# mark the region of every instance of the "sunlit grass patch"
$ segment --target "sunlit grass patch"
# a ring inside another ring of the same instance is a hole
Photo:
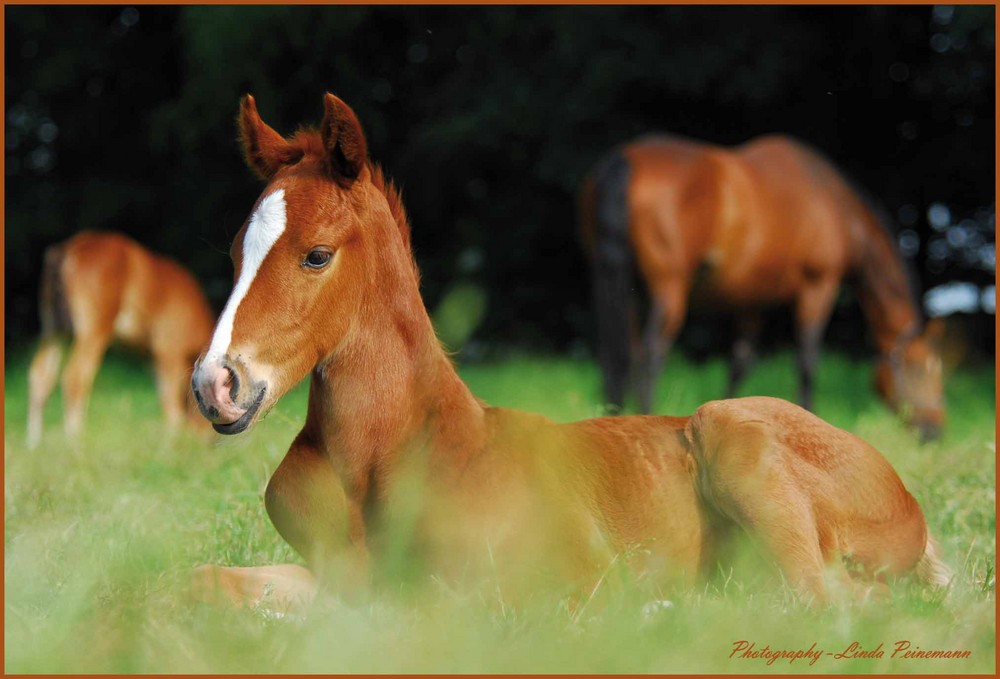
[[[873,395],[870,363],[827,354],[820,363],[818,414],[870,440],[890,459],[925,510],[931,529],[957,577],[946,597],[905,582],[893,583],[884,600],[812,611],[783,588],[774,573],[731,570],[690,591],[663,594],[628,571],[613,571],[582,612],[548,591],[516,605],[481,592],[472,597],[432,584],[418,597],[383,590],[366,600],[317,608],[304,618],[274,619],[257,611],[230,611],[188,603],[182,594],[190,569],[197,564],[248,565],[301,562],[268,522],[262,490],[304,419],[306,392],[302,386],[284,398],[255,430],[235,438],[164,437],[150,371],[144,365],[118,353],[101,368],[82,447],[74,451],[62,438],[58,398],[46,411],[46,436],[36,452],[24,449],[25,361],[17,356],[8,365],[5,410],[5,671],[10,672],[676,672],[961,673],[994,671],[995,522],[994,381],[992,370],[960,371],[948,382],[949,424],[943,440],[921,447]],[[541,412],[560,422],[601,414],[599,374],[593,362],[528,356],[461,369],[472,390],[491,404]],[[696,365],[675,354],[660,383],[657,402],[660,413],[687,414],[723,392],[727,366],[719,359]],[[781,354],[766,358],[750,376],[743,392],[795,397],[794,357]],[[741,639],[775,650],[823,649],[818,661],[729,657]],[[971,650],[971,657],[960,660],[891,658],[891,651],[900,639],[925,649]],[[855,642],[868,652],[882,644],[882,658],[834,657]]]

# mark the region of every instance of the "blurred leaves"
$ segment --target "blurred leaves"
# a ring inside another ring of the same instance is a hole
[[[219,308],[233,279],[226,251],[260,188],[242,165],[234,122],[239,96],[253,92],[266,121],[283,134],[319,120],[323,90],[335,92],[355,108],[367,131],[372,154],[404,188],[427,304],[436,307],[458,276],[479,287],[492,300],[476,333],[489,341],[563,348],[591,333],[588,274],[576,238],[574,188],[587,169],[614,144],[649,131],[668,131],[731,145],[773,130],[798,135],[822,149],[896,213],[904,205],[921,217],[907,227],[925,241],[931,230],[923,216],[934,202],[947,204],[958,221],[993,203],[994,7],[318,7],[314,6],[60,7],[8,7],[6,26],[6,221],[7,263],[7,341],[25,341],[35,331],[37,271],[45,245],[83,229],[118,229],[185,262],[203,281]],[[929,270],[924,247],[915,254],[926,287],[965,274],[961,266]],[[470,249],[485,254],[475,270],[463,270],[461,259]]]
[[[437,336],[446,348],[453,351],[460,350],[482,321],[487,309],[487,294],[481,287],[467,282],[460,282],[448,289],[435,309],[432,316]]]

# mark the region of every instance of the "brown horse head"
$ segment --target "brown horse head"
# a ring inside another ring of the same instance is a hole
[[[879,362],[876,374],[876,387],[887,403],[902,416],[908,424],[917,428],[923,441],[939,439],[945,417],[944,408],[942,363],[940,348],[943,326],[940,320],[934,320],[928,323],[923,333],[906,341],[905,337]]]
[[[217,324],[210,347],[198,363],[191,383],[203,414],[220,433],[236,434],[251,426],[261,413],[318,365],[325,363],[336,353],[374,296],[393,282],[381,280],[379,260],[409,257],[405,218],[395,214],[401,207],[388,201],[379,169],[368,164],[366,140],[355,114],[340,98],[325,94],[325,114],[319,130],[301,130],[288,140],[261,121],[253,97],[243,98],[238,122],[247,164],[268,183],[230,248],[235,271],[234,289]]]

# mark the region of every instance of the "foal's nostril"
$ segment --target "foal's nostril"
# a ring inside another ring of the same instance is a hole
[[[229,376],[226,383],[230,385],[229,395],[231,400],[235,402],[239,391],[240,381],[237,373],[229,366],[224,366]]]

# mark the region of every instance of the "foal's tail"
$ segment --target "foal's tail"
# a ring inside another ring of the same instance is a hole
[[[951,582],[954,576],[950,568],[940,559],[935,542],[928,536],[924,553],[916,565],[914,572],[918,580],[924,584],[935,587],[947,587]]]
[[[64,259],[64,246],[54,244],[46,250],[39,291],[39,311],[41,327],[40,345],[29,367],[29,401],[27,431],[27,445],[34,449],[40,441],[44,406],[55,387],[59,374],[65,336],[72,332],[72,326],[65,296],[61,270]]]
[[[627,192],[630,176],[630,165],[621,148],[617,148],[600,162],[588,177],[581,193],[580,208],[581,229],[591,262],[594,301],[598,323],[598,355],[604,378],[605,402],[617,409],[622,408],[630,367],[630,325],[634,306],[635,264],[630,240]]]
[[[64,335],[72,332],[72,325],[65,296],[61,271],[65,255],[63,243],[47,247],[45,254],[39,292],[39,309],[41,329],[41,337],[43,341],[59,335]]]

